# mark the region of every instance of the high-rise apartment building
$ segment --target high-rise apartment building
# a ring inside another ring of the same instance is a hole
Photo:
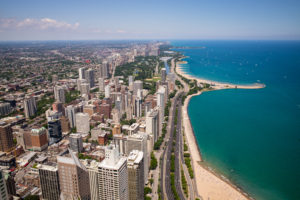
[[[83,83],[79,86],[81,87],[80,92],[81,90],[81,95],[87,94],[86,95],[90,94],[90,84],[88,83]]]
[[[14,145],[13,140],[13,136],[12,132],[11,125],[4,122],[0,121],[0,151],[7,152],[11,151],[13,149]]]
[[[27,96],[24,100],[24,109],[25,117],[27,118],[31,118],[29,117],[34,116],[37,110],[36,102],[34,97],[32,96],[28,97]]]
[[[105,98],[110,98],[110,91],[111,93],[110,89],[110,85],[109,84],[105,86]]]
[[[75,154],[69,148],[69,152],[71,156],[72,157],[65,157],[59,156],[57,157],[58,169],[59,176],[60,190],[65,199],[74,199],[89,200],[90,198],[90,193],[89,180],[88,173],[85,167],[79,160]]]
[[[80,68],[78,69],[79,73],[79,79],[85,79],[85,73],[86,69],[84,68]]]
[[[56,143],[60,141],[62,137],[62,134],[61,123],[59,119],[53,119],[55,120],[48,121],[48,129],[49,141],[50,139],[49,143],[51,144]]]
[[[65,103],[65,91],[63,87],[59,86],[55,86],[54,89],[54,96],[56,101],[63,103]]]
[[[42,197],[43,199],[52,200],[59,200],[60,198],[60,189],[59,178],[58,169],[56,163],[46,163],[48,164],[44,164],[39,167],[39,174],[40,186],[42,193]]]
[[[108,62],[107,61],[103,61],[100,67],[99,72],[99,76],[102,78],[108,78],[108,70],[109,72],[108,66]]]
[[[99,196],[98,191],[99,193],[98,176],[98,168],[99,162],[95,161],[96,160],[89,161],[85,160],[84,164],[88,171],[89,176],[89,180],[90,190],[91,200],[96,200],[100,199]]]
[[[136,150],[142,151],[144,156],[144,172],[145,184],[148,180],[148,176],[149,166],[150,153],[148,156],[147,140],[147,136],[146,134],[136,133],[138,134],[134,134],[127,137],[126,145],[127,145],[126,151],[126,155],[129,155],[131,151]]]
[[[146,133],[153,136],[153,142],[156,142],[159,136],[159,112],[157,108],[155,109],[151,109],[146,115]]]
[[[128,178],[129,196],[129,200],[134,200],[143,199],[144,197],[144,183],[145,185],[144,178],[144,160],[143,151],[134,150],[132,151],[131,151],[127,158]]]
[[[161,71],[161,80],[162,82],[166,82],[166,68],[162,68]]]
[[[129,200],[128,187],[128,179],[127,162],[126,158],[120,156],[116,146],[114,145],[108,145],[105,150],[105,159],[99,164],[98,169],[98,178],[99,200]]]
[[[0,116],[6,115],[10,113],[11,111],[11,107],[10,103],[6,102],[7,103],[0,103]]]
[[[32,129],[31,132],[31,146],[32,150],[38,151],[42,151],[46,149],[48,146],[47,130],[43,127],[36,129]]]
[[[99,86],[99,90],[100,92],[104,92],[105,88],[105,85],[104,78],[99,78],[98,81]]]
[[[76,113],[76,128],[78,133],[87,134],[89,133],[90,129],[90,122],[89,124],[90,118],[88,113],[83,113],[79,112],[81,113]]]
[[[76,126],[76,114],[74,106],[70,105],[66,107],[65,111],[66,115],[69,120],[70,124],[70,127],[73,128]]]
[[[69,145],[70,149],[75,152],[79,152],[79,153],[83,151],[83,143],[81,135],[77,133],[78,134],[70,134],[69,139],[69,143],[70,141]]]
[[[91,89],[92,88],[95,86],[95,82],[94,71],[93,69],[88,69],[85,73],[85,78],[87,81]]]
[[[70,125],[69,121],[65,116],[61,116],[59,119],[61,123],[62,131],[62,133],[69,133],[70,131]]]
[[[137,95],[137,91],[140,90],[142,91],[143,89],[143,82],[140,80],[136,80],[135,82],[134,80],[133,87],[133,95]]]
[[[134,114],[136,118],[137,116],[137,118],[142,116],[142,99],[140,97],[136,97],[134,103]]]
[[[6,186],[4,175],[1,169],[0,170],[0,200],[8,200],[9,198]]]

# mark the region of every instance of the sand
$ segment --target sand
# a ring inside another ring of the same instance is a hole
[[[202,160],[200,150],[198,147],[190,121],[188,113],[188,106],[190,99],[194,96],[199,95],[202,93],[200,92],[193,95],[188,96],[182,108],[183,118],[183,123],[186,140],[191,156],[192,163],[194,171],[194,183],[196,187],[197,191],[195,191],[196,195],[206,200],[245,200],[250,199],[247,194],[242,191],[234,185],[220,175],[216,173],[204,166]],[[223,89],[230,89],[234,88],[245,89],[258,89],[266,86],[262,84],[244,85],[238,85],[223,83],[201,79],[185,74],[182,70],[179,63],[176,67],[176,72],[182,76],[189,79],[196,79],[200,83],[206,83],[211,84],[214,90]]]
[[[178,63],[176,67],[176,72],[181,75],[188,79],[195,80],[196,80],[200,83],[205,83],[210,84],[213,89],[231,89],[235,88],[242,89],[260,89],[265,87],[265,85],[264,84],[254,83],[256,84],[246,85],[236,84],[224,83],[208,80],[195,77],[184,72],[181,65],[179,64],[183,64],[187,62],[182,61]]]

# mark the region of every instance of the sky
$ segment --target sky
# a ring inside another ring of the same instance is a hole
[[[300,0],[0,0],[0,40],[4,41],[11,40],[109,40],[114,39],[118,40],[127,39],[210,39],[265,40],[300,40]]]

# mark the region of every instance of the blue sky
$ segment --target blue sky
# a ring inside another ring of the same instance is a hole
[[[124,39],[286,39],[291,40],[300,38],[300,0],[184,0],[77,0],[2,0],[0,3],[0,40],[63,40]]]

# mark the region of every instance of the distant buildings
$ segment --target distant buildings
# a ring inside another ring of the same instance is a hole
[[[14,145],[13,140],[13,136],[11,126],[10,124],[6,124],[5,122],[0,122],[0,151],[7,152],[11,151],[13,149]]]
[[[142,116],[142,99],[140,97],[136,97],[134,101],[134,116],[137,117],[137,118]]]
[[[90,130],[90,126],[89,121],[90,119],[89,114],[85,113],[76,113],[76,128],[78,133],[87,134],[88,134]]]
[[[42,194],[42,198],[44,199],[51,200],[59,200],[60,198],[60,187],[58,169],[55,163],[49,163],[45,165],[41,165],[39,168],[39,177]]]
[[[93,69],[87,69],[89,70],[85,71],[85,80],[86,78],[88,85],[89,83],[90,88],[93,88],[95,86],[95,82],[94,71]]]
[[[130,200],[134,200],[143,199],[144,197],[144,183],[145,185],[144,178],[144,157],[143,152],[136,150],[132,150],[134,151],[131,151],[127,158],[128,178],[129,198]]]
[[[133,95],[137,95],[138,90],[141,90],[142,92],[143,88],[143,82],[140,80],[136,80],[135,82],[134,80],[133,87]]]
[[[25,117],[27,118],[31,118],[29,117],[34,116],[37,110],[36,102],[34,97],[32,96],[28,97],[27,96],[24,100],[24,109]]]
[[[118,151],[115,145],[108,145],[105,150],[105,159],[99,164],[98,169],[98,175],[99,199],[102,200],[112,199],[117,200],[129,200],[128,179],[127,162],[126,158],[120,156]]]
[[[107,61],[103,61],[99,69],[99,77],[102,78],[108,78],[109,77],[108,73],[109,71],[108,66],[108,62]]]
[[[79,153],[83,151],[83,143],[82,138],[80,134],[70,134],[69,139],[69,146],[72,151],[77,152]]]
[[[161,80],[162,82],[166,82],[166,68],[162,68],[161,71]]]
[[[85,70],[86,72],[85,68],[80,68],[78,69],[79,75],[79,79],[85,79]]]

